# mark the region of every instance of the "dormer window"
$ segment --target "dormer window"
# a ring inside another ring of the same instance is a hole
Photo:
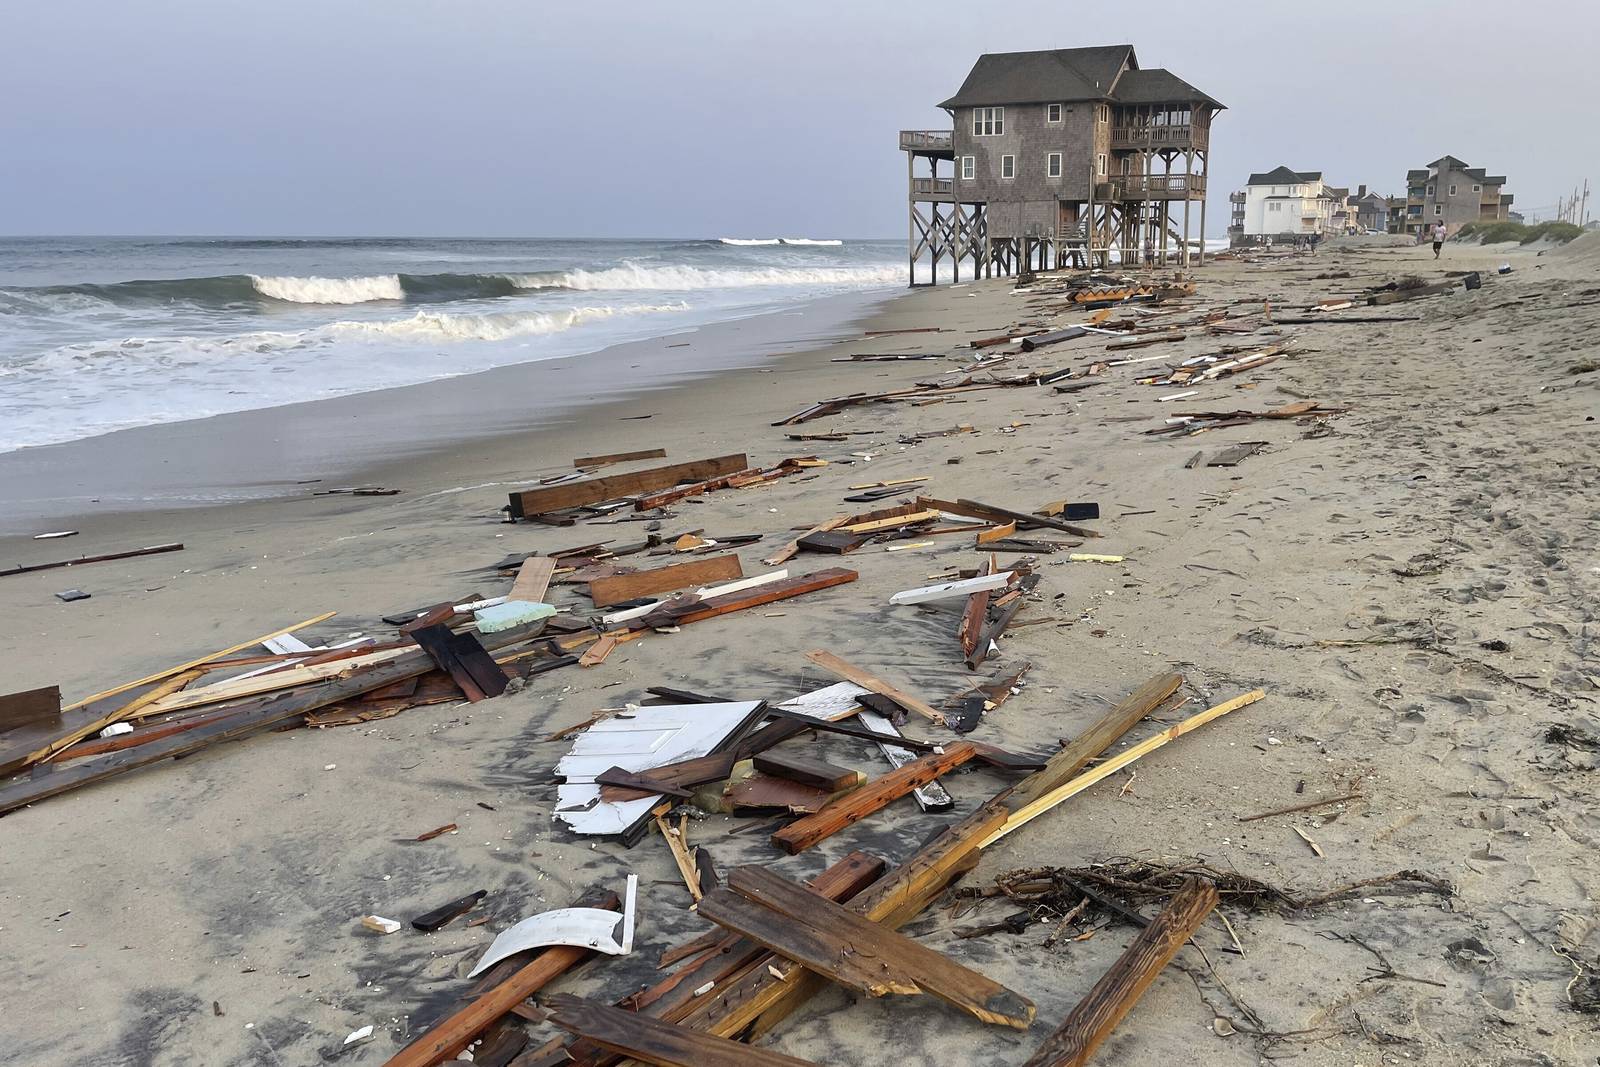
[[[973,109],[973,121],[972,130],[973,136],[999,136],[1004,134],[1004,107],[982,107]]]
[[[1049,124],[1058,124],[1062,122],[1063,106],[1061,103],[1052,103],[1046,105],[1046,122]]]

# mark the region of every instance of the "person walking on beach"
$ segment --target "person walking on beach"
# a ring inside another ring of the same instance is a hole
[[[1446,237],[1446,228],[1444,223],[1438,222],[1432,227],[1432,246],[1435,260],[1440,259],[1442,247]]]
[[[1153,235],[1147,234],[1144,243],[1143,249],[1144,265],[1146,269],[1153,269],[1155,265],[1156,247]]]

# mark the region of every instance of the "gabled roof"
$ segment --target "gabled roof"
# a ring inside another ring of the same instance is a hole
[[[1274,170],[1263,173],[1251,173],[1247,185],[1278,185],[1314,182],[1321,179],[1323,172],[1297,172],[1281,165]]]
[[[1219,109],[1226,108],[1221,103],[1163,68],[1127,70],[1116,83],[1112,95],[1115,102],[1131,104],[1170,103],[1204,103]]]
[[[1459,170],[1465,170],[1468,165],[1463,161],[1456,157],[1445,155],[1427,165],[1431,168],[1442,168],[1448,165]]]
[[[1428,169],[1412,169],[1407,171],[1407,177],[1408,181],[1426,179],[1429,175]]]
[[[1005,53],[987,53],[980,56],[957,93],[937,106],[944,108],[1032,103],[1108,100],[1119,75],[1127,68],[1137,69],[1137,58],[1131,45],[1108,46]]]

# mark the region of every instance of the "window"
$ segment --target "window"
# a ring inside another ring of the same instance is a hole
[[[1281,211],[1282,206],[1281,202],[1273,201],[1268,203],[1268,210],[1271,212],[1277,212]]]
[[[1456,184],[1449,184],[1448,195],[1454,197],[1457,193],[1457,188]]]
[[[1435,216],[1442,216],[1442,205],[1436,205],[1434,211]]]
[[[1058,103],[1047,104],[1046,111],[1046,122],[1050,124],[1058,124],[1062,121],[1063,105]]]
[[[1431,184],[1426,187],[1426,195],[1431,198],[1435,195],[1435,191],[1436,187]]]
[[[1004,107],[999,107],[973,108],[973,125],[972,132],[974,136],[998,136],[1004,134]]]
[[[1098,120],[1102,123],[1109,122],[1110,112],[1109,106],[1105,105],[1100,105],[1097,110],[1098,116]]]
[[[975,177],[975,157],[970,155],[961,157],[961,162],[960,177],[964,180],[973,180]]]
[[[1097,155],[1097,174],[1102,177],[1106,176],[1107,172],[1107,156],[1102,153]]]
[[[1015,176],[1015,155],[1006,154],[1001,156],[1001,179],[1013,179]]]
[[[1047,154],[1047,177],[1054,178],[1059,178],[1062,174],[1062,153],[1055,152]]]
[[[1481,193],[1482,189],[1482,184],[1473,184],[1473,193]]]

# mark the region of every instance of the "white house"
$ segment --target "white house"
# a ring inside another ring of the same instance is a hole
[[[1324,183],[1321,172],[1297,172],[1281,166],[1269,172],[1251,174],[1246,188],[1243,236],[1250,244],[1260,237],[1289,238],[1334,232],[1333,214],[1345,208]]]

